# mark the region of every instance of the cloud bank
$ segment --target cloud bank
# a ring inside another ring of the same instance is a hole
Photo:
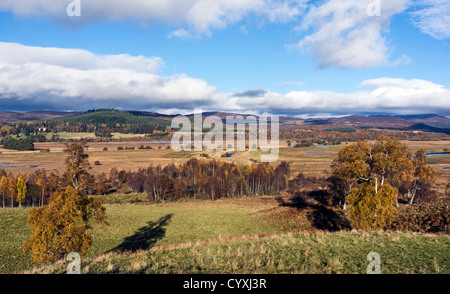
[[[160,23],[168,24],[179,28],[171,34],[178,37],[209,35],[211,30],[222,29],[241,20],[249,15],[254,15],[268,22],[283,22],[288,21],[299,15],[304,1],[286,0],[185,0],[102,0],[89,1],[80,0],[81,17],[68,17],[66,11],[67,6],[70,2],[66,0],[2,0],[0,4],[0,10],[9,11],[21,16],[35,16],[55,19],[61,22],[81,24],[98,21],[112,21],[135,20],[143,25],[148,26]]]
[[[297,115],[325,113],[336,114],[361,113],[426,113],[430,112],[449,115],[450,103],[450,90],[444,86],[420,79],[406,79],[385,77],[361,81],[360,85],[355,85],[355,91],[348,93],[325,91],[293,91],[283,94],[270,91],[266,89],[245,89],[232,93],[219,92],[217,87],[209,85],[207,81],[182,74],[170,76],[159,76],[157,71],[164,62],[158,57],[153,57],[122,55],[100,55],[81,49],[50,48],[26,46],[20,44],[0,42],[0,110],[36,110],[40,109],[69,110],[84,110],[101,107],[127,109],[149,110],[169,112],[191,112],[196,107],[201,107],[205,110],[215,110]]]
[[[202,103],[217,91],[217,88],[209,85],[203,80],[192,78],[184,74],[164,77],[155,73],[163,63],[162,58],[154,57],[132,56],[124,54],[120,55],[97,55],[85,50],[35,47],[12,43],[0,43],[0,106],[21,108],[26,107],[72,109],[93,108],[89,105],[139,108],[144,106],[149,108],[153,105],[165,106],[184,105],[188,103]]]

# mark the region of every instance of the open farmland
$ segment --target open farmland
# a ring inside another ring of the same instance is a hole
[[[209,158],[233,162],[244,165],[260,159],[261,152],[251,152],[247,151],[237,152],[230,157],[220,157],[225,151],[204,152],[176,152],[171,149],[167,149],[171,141],[143,141],[141,142],[90,142],[88,152],[93,174],[104,173],[109,173],[110,169],[114,167],[121,169],[134,171],[140,168],[146,168],[151,165],[160,165],[164,166],[171,163],[179,164],[192,157],[203,158],[202,154],[207,153]],[[65,170],[63,149],[65,148],[64,143],[46,142],[48,143],[35,143],[36,151],[19,151],[7,150],[0,148],[0,168],[16,173],[31,173],[38,169],[57,170],[61,172]],[[291,148],[287,147],[285,142],[280,142],[280,152],[278,160],[272,165],[276,165],[283,160],[292,162],[292,174],[303,173],[308,176],[323,177],[330,174],[330,165],[340,149],[347,144]],[[450,166],[450,155],[428,157],[427,161],[434,168],[438,175],[437,187],[442,190],[446,183],[450,181],[450,170],[443,169]],[[401,141],[413,152],[423,148],[428,153],[441,152],[446,148],[450,148],[450,141]],[[138,150],[141,145],[150,146],[154,149]],[[134,147],[134,150],[116,150],[120,147]],[[39,152],[42,149],[49,149],[50,153]],[[102,164],[98,166],[93,165],[96,160]],[[102,151],[106,147],[109,151]]]

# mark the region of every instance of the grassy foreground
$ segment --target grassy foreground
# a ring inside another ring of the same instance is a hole
[[[297,232],[290,232],[286,228],[264,218],[262,212],[278,205],[273,196],[225,200],[181,202],[161,205],[106,204],[109,227],[95,225],[91,232],[93,242],[90,253],[82,258],[82,272],[87,273],[365,273],[368,263],[367,254],[374,251],[380,254],[382,273],[450,273],[450,236],[393,232],[375,232],[371,233],[357,232],[315,233],[298,232],[302,228],[296,227]],[[29,208],[0,208],[0,273],[24,272],[41,273],[64,273],[69,262],[39,265],[32,262],[30,256],[22,254],[21,247],[31,234],[26,224]],[[130,195],[119,199],[125,202],[143,195]],[[112,199],[104,199],[110,204]]]
[[[259,219],[254,213],[260,209],[251,205],[240,205],[224,201],[210,202],[197,201],[164,205],[134,205],[130,204],[118,205],[106,205],[109,226],[103,228],[99,225],[95,225],[91,233],[93,240],[91,250],[87,257],[94,257],[114,249],[125,251],[130,250],[146,250],[156,246],[199,241],[215,238],[219,236],[225,236],[281,233],[282,229],[273,227]],[[31,232],[26,224],[29,208],[0,208],[0,273],[9,273],[33,268],[38,265],[33,263],[30,256],[22,253],[22,246],[29,237]]]
[[[152,250],[126,254],[108,253],[82,262],[82,273],[158,273],[163,274],[176,273],[206,273],[257,274],[261,273],[280,274],[365,273],[370,262],[366,260],[368,253],[374,251],[381,255],[381,273],[420,273],[424,274],[439,273],[450,273],[450,267],[448,258],[450,241],[448,236],[437,236],[406,233],[382,233],[341,232],[337,233],[321,233],[294,235],[277,235],[261,237],[252,237],[222,240],[218,239],[209,242],[181,244],[172,248],[156,248]],[[59,262],[52,265],[35,269],[27,273],[65,273],[67,263]]]

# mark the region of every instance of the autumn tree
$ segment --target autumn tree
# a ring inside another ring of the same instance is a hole
[[[413,174],[413,180],[409,182],[409,188],[407,194],[408,203],[412,204],[415,198],[416,198],[417,192],[425,189],[431,185],[435,181],[437,177],[436,173],[433,168],[426,163],[426,155],[424,150],[418,150],[412,160],[414,169]]]
[[[214,200],[215,199],[257,195],[265,195],[278,193],[286,189],[290,166],[289,162],[281,162],[275,169],[267,163],[263,163],[241,166],[228,162],[213,160],[201,160],[193,158],[178,166],[170,164],[163,168],[160,166],[151,166],[146,169],[140,169],[136,172],[115,171],[111,170],[111,174],[117,174],[118,179],[110,182],[115,182],[114,186],[125,184],[135,192],[147,192],[151,201],[156,202],[171,201],[186,197],[186,198],[197,197]]]
[[[22,203],[25,201],[27,194],[27,183],[22,174],[21,173],[18,177],[17,182],[17,202],[19,203],[19,207],[21,207]]]
[[[39,170],[38,169],[35,173],[36,178],[35,182],[38,188],[40,197],[40,206],[43,206],[44,204],[44,198],[49,188],[49,180],[47,176],[47,172],[43,169]]]
[[[386,227],[390,222],[394,213],[398,195],[397,184],[412,179],[414,172],[414,165],[412,161],[412,156],[405,145],[394,138],[386,136],[380,136],[376,142],[371,144],[366,141],[359,141],[343,148],[339,151],[337,159],[334,161],[332,166],[334,180],[338,179],[340,184],[335,187],[340,186],[345,192],[344,208],[346,203],[350,204],[350,210],[349,214],[355,226],[364,229],[377,229]]]
[[[96,180],[95,191],[96,189],[96,194],[101,195],[102,195],[106,194],[109,190],[109,188],[107,184],[108,181],[105,173],[104,173],[97,175]]]
[[[33,233],[29,240],[24,245],[23,252],[31,252],[33,261],[40,263],[47,261],[55,261],[64,257],[64,255],[70,252],[76,252],[83,255],[89,251],[91,243],[91,237],[87,231],[91,228],[89,220],[93,218],[100,223],[105,223],[106,218],[105,211],[100,200],[89,197],[81,191],[72,187],[68,187],[65,191],[59,191],[52,195],[49,204],[45,206],[31,209],[27,223],[30,227]]]
[[[5,196],[7,195],[8,191],[8,180],[6,176],[2,176],[0,182],[0,193],[2,196],[2,202],[4,208],[5,206]]]
[[[350,206],[349,214],[354,226],[365,230],[386,228],[392,222],[395,210],[395,203],[398,191],[388,184],[379,185],[376,192],[375,189],[375,185],[365,183],[354,188],[348,197],[348,203]]]
[[[88,172],[91,168],[90,164],[88,160],[89,155],[85,151],[87,148],[87,142],[85,141],[78,142],[80,143],[67,144],[64,150],[68,155],[65,161],[66,167],[65,177],[69,182],[75,189],[82,189],[87,190],[89,185],[92,184],[92,177]]]
[[[87,196],[84,181],[90,176],[87,172],[89,165],[87,160],[87,156],[84,152],[86,145],[83,141],[82,143],[75,143],[65,148],[68,155],[67,162],[67,170],[65,174],[69,182],[73,184],[64,189],[60,188],[50,197],[48,205],[37,208],[33,208],[30,210],[27,223],[31,229],[33,234],[23,247],[23,252],[31,252],[33,261],[41,263],[47,261],[54,261],[63,258],[66,253],[73,252],[83,254],[89,251],[91,243],[91,237],[87,231],[91,228],[90,221],[93,219],[102,224],[106,224],[106,215],[105,210],[100,199]]]
[[[15,206],[14,205],[14,202],[17,195],[17,182],[15,176],[11,173],[9,174],[8,183],[8,195],[11,200],[11,207]]]

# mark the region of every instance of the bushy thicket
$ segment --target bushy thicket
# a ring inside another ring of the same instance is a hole
[[[1,143],[5,149],[9,149],[22,151],[29,150],[34,150],[33,138],[16,139],[12,137],[8,137],[4,139],[3,139]]]
[[[433,203],[425,203],[413,205],[403,206],[399,208],[391,225],[391,229],[394,230],[411,231],[427,233],[437,233],[450,234],[450,200],[443,200]]]

